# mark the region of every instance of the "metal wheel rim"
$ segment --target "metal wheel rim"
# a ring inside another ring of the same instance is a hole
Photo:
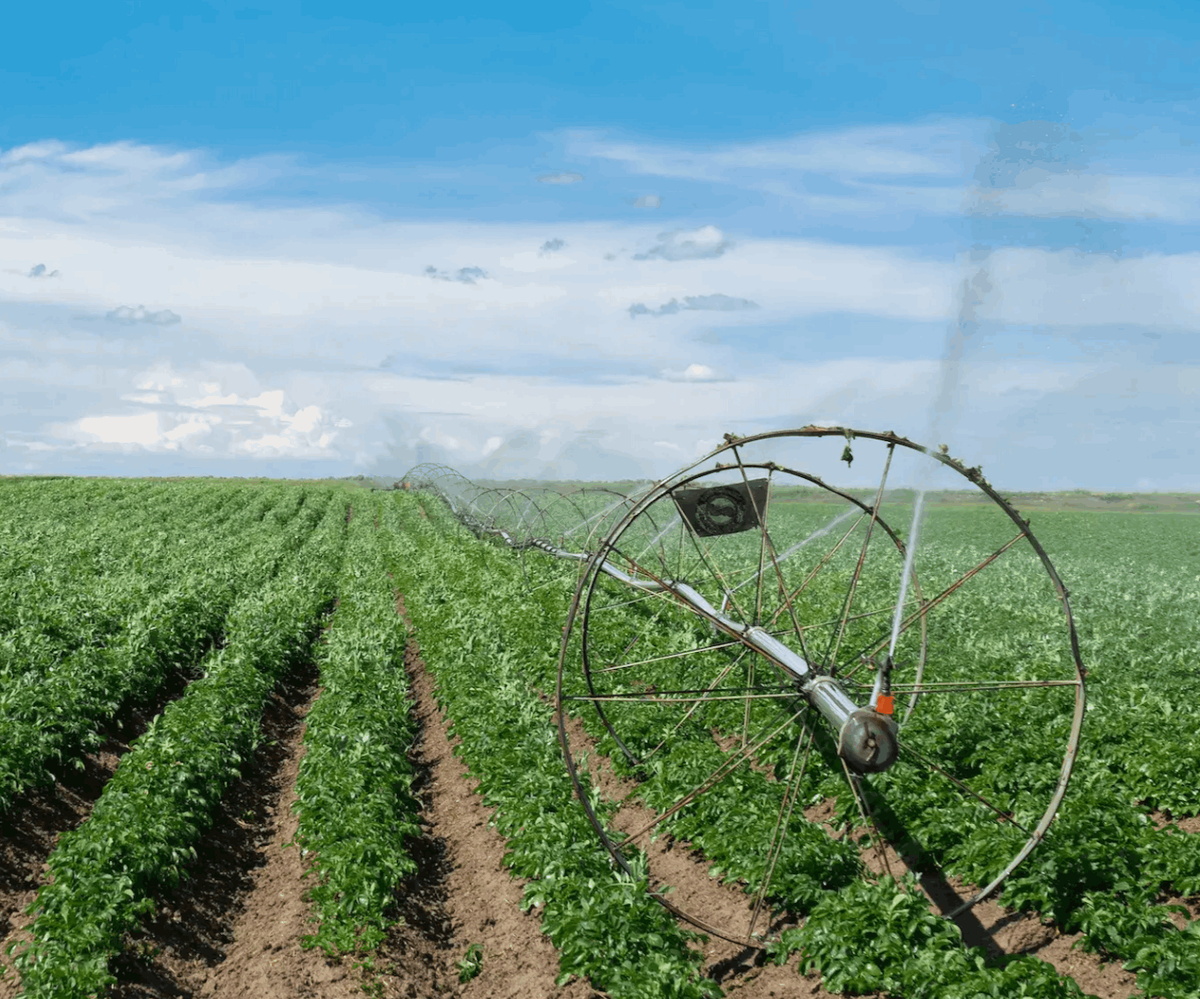
[[[976,486],[1014,523],[1032,548],[1054,587],[1065,617],[1075,678],[1075,696],[1070,731],[1056,786],[1038,823],[999,874],[946,916],[956,916],[993,892],[1042,840],[1064,796],[1073,765],[1083,718],[1085,697],[1084,683],[1085,671],[1079,655],[1078,640],[1065,589],[1047,554],[1018,512],[991,487],[977,469],[969,469],[954,459],[890,433],[817,427],[809,427],[794,431],[780,431],[734,439],[659,484],[631,506],[587,562],[572,601],[560,648],[557,705],[560,744],[575,788],[603,845],[620,867],[632,874],[629,864],[591,806],[575,764],[566,727],[566,704],[564,694],[570,639],[577,627],[586,632],[589,618],[587,612],[599,577],[598,566],[632,522],[665,496],[689,482],[701,480],[710,472],[700,468],[724,453],[734,449],[741,467],[739,448],[783,437],[840,437],[847,435],[917,452],[942,463]],[[708,933],[753,946],[762,945],[736,936],[694,914],[685,911],[652,888],[652,893],[672,912]],[[625,751],[629,753],[599,702],[594,702],[603,724]],[[910,696],[903,720],[906,724],[924,691],[918,689]],[[812,481],[831,492],[839,492],[818,478]],[[887,531],[903,552],[903,544],[888,526]],[[920,688],[923,681],[924,658],[916,686]],[[920,615],[923,628],[928,614]],[[596,693],[589,678],[589,689]],[[791,474],[805,476],[790,469]]]

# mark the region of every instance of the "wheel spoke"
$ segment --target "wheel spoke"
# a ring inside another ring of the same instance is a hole
[[[687,721],[690,720],[706,699],[697,699],[682,717],[676,723],[668,734],[643,758],[643,762],[651,758],[662,749]],[[709,692],[715,689],[724,679],[741,661],[750,650],[743,648],[737,658],[730,662],[707,689]]]
[[[712,688],[698,688],[687,690],[648,691],[642,694],[629,692],[608,694],[564,695],[562,700],[595,703],[614,702],[639,703],[649,705],[674,704],[696,704],[721,701],[766,700],[795,700],[798,695],[794,689],[767,690],[763,688],[744,688],[726,688],[722,694],[711,694]]]
[[[874,527],[878,519],[878,515],[894,451],[894,444],[889,445],[880,482],[860,553],[847,593],[842,612],[842,620],[827,652],[826,658],[831,676],[836,674],[837,656],[866,557]]]
[[[753,623],[747,616],[745,610],[737,600],[726,574],[717,566],[713,550],[714,541],[709,541],[705,548],[700,547],[696,528],[680,512],[688,528],[687,533],[702,563],[716,581],[720,584],[724,598],[727,599],[740,618],[742,623],[747,625]]]
[[[951,774],[939,765],[928,759],[904,742],[898,742],[900,750],[908,754],[918,761],[921,765],[939,774],[951,783],[966,796],[978,801],[994,812],[1000,819],[1011,824],[1027,836],[1032,836],[1031,832],[1015,819],[1013,812],[1006,812],[998,807],[968,786],[965,782]]]
[[[829,561],[838,551],[861,522],[865,514],[861,514],[846,532],[835,544],[832,548],[809,573],[798,588],[785,596],[784,601],[776,608],[771,617],[770,622],[771,627],[775,625],[781,612],[786,608],[791,610],[792,602],[796,600]]]
[[[1078,687],[1082,681],[1076,679],[1056,679],[1048,680],[981,681],[973,683],[966,681],[950,681],[913,684],[891,683],[892,694],[909,694],[978,692],[998,690],[1061,687]],[[870,684],[860,684],[865,690]]]
[[[781,855],[788,827],[802,783],[814,737],[815,731],[802,721],[801,726],[785,783],[785,790],[767,853],[767,862],[755,901],[747,936],[748,941],[752,939],[755,927],[769,893],[770,886],[778,860]],[[803,754],[797,774],[797,760],[800,755],[803,742]]]
[[[642,666],[684,657],[698,653],[719,650],[741,646],[745,648],[744,644],[739,641],[730,641],[696,647],[628,663],[611,664],[600,669],[591,671],[596,675],[624,670],[638,666]]]
[[[806,703],[790,717],[758,742],[742,749],[728,757],[703,781],[653,820],[627,836],[620,846],[630,844],[650,832],[718,783],[739,766],[753,757],[760,750],[786,729],[809,709]]]
[[[983,568],[992,563],[1001,555],[1007,551],[1022,538],[1027,536],[1023,530],[998,549],[969,570],[935,597],[924,603],[901,623],[898,634],[902,634],[920,617],[927,616],[932,609],[942,603],[968,580],[980,572]],[[883,650],[890,640],[890,629],[883,639],[873,646],[860,652],[858,658],[864,656],[869,659]]]

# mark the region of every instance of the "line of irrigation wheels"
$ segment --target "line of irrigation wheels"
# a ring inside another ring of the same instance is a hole
[[[611,489],[481,488],[445,466],[421,465],[408,472],[403,486],[434,492],[474,533],[499,538],[523,554],[533,548],[579,563],[579,579],[563,630],[556,697],[559,734],[567,769],[602,845],[623,870],[648,875],[651,893],[672,912],[709,934],[762,948],[794,921],[785,890],[805,809],[835,799],[842,836],[866,829],[874,848],[919,870],[943,914],[955,917],[995,891],[1041,841],[1059,809],[1074,764],[1085,706],[1085,676],[1066,588],[1026,520],[984,479],[979,469],[892,433],[809,426],[742,437],[729,434],[713,452],[656,484],[625,493]],[[650,846],[707,798],[743,815],[735,847],[756,875],[745,880],[745,904],[716,917],[699,902],[672,898],[656,865],[665,853]],[[911,832],[940,826],[990,822],[993,879],[981,886],[957,875],[954,853]],[[607,807],[585,789],[579,773],[579,735],[578,716],[619,774],[624,801]],[[967,488],[974,502],[944,511],[922,528],[921,504],[928,491]],[[644,795],[638,790],[668,769],[670,794]],[[839,487],[851,470],[871,487]]]

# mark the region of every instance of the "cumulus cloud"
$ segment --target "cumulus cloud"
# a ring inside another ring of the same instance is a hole
[[[267,388],[243,365],[207,365],[195,370],[181,370],[165,363],[134,375],[131,387],[139,391],[123,393],[122,402],[138,404],[138,412],[120,412],[117,406],[51,427],[54,438],[78,446],[163,453],[280,458],[339,458],[335,445],[344,430],[355,423],[313,400],[297,403],[285,389]]]
[[[536,178],[539,183],[547,184],[566,185],[574,184],[584,180],[584,175],[573,172],[557,172],[557,173],[541,175]]]
[[[693,296],[685,296],[682,303],[674,298],[656,309],[651,309],[643,303],[635,303],[628,307],[631,318],[641,315],[659,316],[676,314],[686,310],[737,311],[753,310],[761,307],[756,302],[742,298],[736,298],[718,293],[709,295]],[[717,339],[713,342],[721,342]]]
[[[671,381],[694,382],[706,382],[723,381],[727,379],[713,368],[707,365],[697,363],[693,363],[680,370],[666,370],[662,372],[663,377]]]
[[[670,261],[678,261],[716,258],[725,253],[732,245],[719,228],[711,224],[694,230],[678,230],[660,233],[656,245],[646,252],[634,255],[634,260],[645,260],[657,258]]]
[[[424,271],[426,275],[436,280],[451,281],[467,284],[475,284],[478,279],[487,279],[488,275],[483,269],[476,267],[469,267],[461,268],[453,274],[441,271],[429,264]]]
[[[135,307],[121,306],[106,313],[105,318],[109,321],[123,325],[133,325],[141,323],[163,326],[175,324],[181,322],[181,317],[170,310],[148,311],[141,304]]]
[[[37,278],[46,277],[51,278],[59,276],[59,270],[48,271],[45,264],[38,263],[28,272],[28,276],[32,278]]]
[[[543,255],[554,253],[564,248],[567,244],[561,239],[556,238],[545,241],[542,245],[539,252]]]

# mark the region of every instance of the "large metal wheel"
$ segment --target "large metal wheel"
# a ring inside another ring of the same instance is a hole
[[[705,932],[760,947],[848,878],[870,876],[858,830],[955,894],[942,911],[952,916],[992,893],[1043,838],[1067,789],[1084,713],[1084,675],[1066,590],[1028,523],[972,468],[890,433],[810,427],[735,439],[645,493],[589,552],[563,634],[557,695],[560,741],[581,801],[614,864],[648,881],[661,902]],[[681,853],[739,894],[716,915],[708,902],[669,890]],[[805,816],[833,808],[835,834]],[[950,489],[959,490],[955,504],[935,504]]]

